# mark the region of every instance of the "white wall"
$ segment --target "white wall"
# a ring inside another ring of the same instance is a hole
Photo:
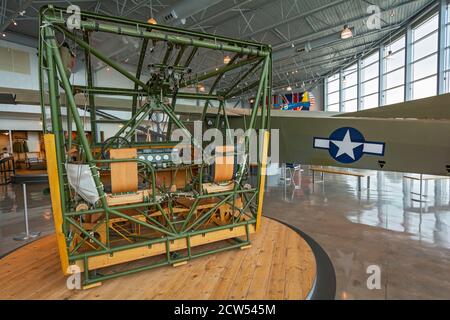
[[[28,139],[27,141],[29,152],[40,152],[40,147],[39,132],[33,131],[35,132],[28,132]]]
[[[24,74],[4,71],[0,69],[0,87],[11,88],[34,90],[39,90],[39,76],[38,72],[39,68],[37,48],[33,48],[25,46],[2,40],[0,43],[1,47],[9,48],[22,51],[28,53],[30,64],[30,74]],[[79,71],[73,74],[71,78],[72,82],[77,85],[85,85],[85,70],[84,66],[78,66]]]
[[[38,62],[37,51],[36,49],[20,45],[5,41],[0,41],[0,46],[6,48],[10,48],[27,52],[30,60],[30,70],[31,74],[27,75],[27,74],[16,73],[0,70],[0,86],[3,87],[25,89],[31,89],[35,90],[38,89]]]
[[[0,117],[0,130],[10,130],[31,131],[42,131],[42,126],[39,119],[34,120],[30,119],[22,120],[24,119],[16,119],[6,118]]]
[[[41,111],[39,106],[31,105],[12,105],[0,104],[0,130],[9,130],[42,131],[42,126],[40,116]],[[0,70],[0,87],[31,90],[39,91],[38,57],[37,52],[37,48],[28,47],[0,39],[0,46],[3,47],[27,52],[30,60],[30,74],[23,74],[4,71]],[[128,79],[113,69],[101,68],[94,76],[94,81],[97,86],[128,88],[133,88],[134,84]],[[77,65],[75,70],[79,70],[71,76],[71,83],[78,85],[85,85],[86,70],[84,66]],[[113,135],[119,128],[117,124],[99,124],[99,130],[104,132],[105,139]],[[196,105],[203,108],[204,101],[179,99],[177,103],[187,105]],[[109,113],[123,119],[130,119],[130,112],[107,111]],[[61,111],[63,118],[63,126],[66,130],[65,111],[65,107]],[[90,131],[90,124],[88,120],[85,130]],[[115,96],[115,98],[125,99],[132,99],[129,97],[121,97]],[[50,114],[49,107],[46,108],[47,118]],[[84,117],[84,112],[79,110],[80,117]],[[211,103],[218,107],[218,102],[214,101]],[[148,77],[143,76],[142,80],[147,81]],[[46,74],[43,82],[47,83]],[[195,89],[191,89],[190,92],[195,92]],[[89,118],[89,112],[85,115]],[[80,63],[78,59],[76,63]]]
[[[314,108],[311,108],[311,111],[324,111],[324,96],[323,98],[324,89],[323,80],[320,84],[311,90],[315,98],[316,103]]]

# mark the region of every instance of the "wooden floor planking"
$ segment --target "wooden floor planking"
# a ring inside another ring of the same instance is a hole
[[[66,278],[62,275],[55,237],[49,236],[36,241],[17,250],[0,260],[0,299],[305,299],[312,288],[316,273],[316,266],[314,256],[309,246],[295,231],[273,220],[263,218],[261,231],[252,236],[252,245],[249,249],[228,251],[192,260],[186,265],[174,268],[170,266],[153,269],[106,281],[101,286],[87,290],[67,290],[66,285]]]
[[[268,295],[270,299],[284,299],[285,289],[285,279],[286,269],[285,267],[287,263],[285,258],[287,242],[288,242],[289,229],[283,228],[278,240],[274,258],[276,260],[273,265],[272,272],[270,276],[271,278],[268,287]]]

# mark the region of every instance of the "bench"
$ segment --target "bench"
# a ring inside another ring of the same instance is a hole
[[[349,171],[340,170],[328,168],[316,167],[309,167],[312,172],[312,182],[314,186],[315,180],[315,174],[316,172],[320,172],[322,176],[322,178],[321,182],[325,181],[324,180],[324,173],[337,174],[343,175],[352,176],[356,177],[358,182],[358,191],[361,191],[361,186],[362,178],[367,177],[367,189],[370,189],[370,179],[371,175],[366,173],[355,172]]]

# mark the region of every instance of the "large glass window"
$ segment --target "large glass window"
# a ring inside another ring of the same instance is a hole
[[[416,81],[412,84],[412,88],[414,95],[414,99],[419,99],[428,97],[433,96],[435,96],[437,91],[437,75],[434,75],[434,76],[423,79]]]
[[[450,4],[448,4],[447,9],[446,15],[447,17],[447,22],[445,30],[446,37],[445,50],[445,62],[444,66],[445,70],[444,75],[444,92],[449,93],[450,91]]]
[[[411,25],[411,38],[407,41],[406,32],[392,38],[382,49],[363,57],[360,61],[325,79],[325,85],[327,101],[326,110],[350,112],[356,111],[359,106],[362,110],[377,107],[381,104],[387,105],[404,102],[405,98],[410,99],[418,99],[438,94],[439,34],[439,13],[437,12],[428,18],[417,21]],[[450,92],[450,2],[446,11],[444,36],[445,40],[444,49],[444,92]]]
[[[404,101],[405,69],[405,44],[406,38],[404,35],[384,47],[383,54],[384,54],[383,61],[384,62],[383,69],[384,89],[383,93],[385,105],[402,102]]]
[[[358,88],[357,87],[358,83],[357,68],[357,64],[354,64],[349,67],[343,70],[342,74],[343,80],[342,78],[343,96],[343,112],[350,112],[357,111],[357,92]]]
[[[412,62],[411,66],[412,76],[411,82],[412,98],[417,99],[433,96],[437,94],[437,82],[438,60],[438,38],[439,16],[436,12],[436,14],[413,28],[412,33]]]
[[[340,92],[339,94],[340,86],[340,74],[339,72],[327,78],[326,87],[327,85],[327,102],[326,111],[335,111],[337,112],[341,110],[339,110],[340,100]]]
[[[361,61],[361,109],[367,109],[377,107],[379,106],[379,51],[367,57]]]
[[[402,87],[398,87],[391,89],[385,91],[385,100],[386,98],[385,104],[387,105],[404,102],[404,86],[400,86]]]

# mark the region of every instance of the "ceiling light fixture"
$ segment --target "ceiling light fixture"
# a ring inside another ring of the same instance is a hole
[[[154,19],[153,17],[147,20],[148,25],[149,24],[156,25],[157,23],[156,19]]]
[[[351,29],[347,26],[349,25],[344,25],[343,30],[341,32],[341,39],[348,39],[352,37],[353,37],[353,33]]]
[[[285,89],[288,91],[292,91],[292,87],[290,85]]]
[[[232,60],[231,59],[228,55],[226,55],[223,60],[224,64],[230,64],[228,63]]]
[[[16,26],[19,24],[14,20],[13,21],[13,25]]]

